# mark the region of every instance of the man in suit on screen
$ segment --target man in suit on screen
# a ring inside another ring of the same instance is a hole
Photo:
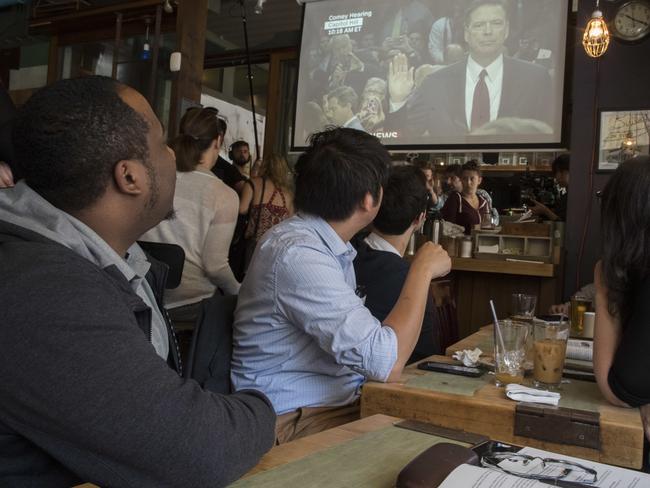
[[[390,66],[388,77],[391,115],[389,125],[395,129],[402,129],[405,137],[419,137],[428,134],[438,136],[462,136],[476,131],[503,118],[531,119],[552,125],[552,102],[551,93],[552,81],[546,69],[531,63],[504,55],[504,43],[508,37],[510,28],[506,6],[502,0],[475,0],[468,7],[465,14],[464,37],[469,53],[466,59],[437,71],[425,78],[418,89],[414,89],[413,68],[407,67],[407,60],[402,56],[396,56]],[[526,133],[523,122],[520,130],[510,122],[508,133]]]

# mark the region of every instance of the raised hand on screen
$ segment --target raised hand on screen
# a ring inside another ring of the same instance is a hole
[[[397,54],[389,64],[388,83],[388,89],[391,103],[401,103],[405,101],[412,91],[414,87],[414,67],[409,68],[407,56],[403,54]]]

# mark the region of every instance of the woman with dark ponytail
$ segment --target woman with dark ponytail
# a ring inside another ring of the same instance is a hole
[[[614,405],[640,407],[647,437],[650,441],[650,157],[636,157],[621,164],[603,190],[601,206],[602,246],[602,259],[595,267],[596,305],[596,322],[594,340],[594,370],[599,387],[605,398]]]
[[[234,276],[228,262],[228,252],[237,219],[239,203],[238,194],[210,171],[216,163],[224,139],[219,129],[217,108],[190,108],[181,119],[180,134],[169,144],[176,154],[177,180],[174,200],[175,218],[162,223],[142,236],[142,240],[178,244],[185,250],[185,262],[181,282],[178,288],[167,291],[167,306],[173,318],[180,320],[191,320],[198,310],[198,304],[202,299],[212,296],[218,287],[226,294],[238,294],[240,284]]]

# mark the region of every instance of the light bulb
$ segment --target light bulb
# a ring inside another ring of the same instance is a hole
[[[607,25],[600,10],[593,11],[592,17],[586,27],[583,36],[583,46],[587,54],[592,57],[598,57],[603,55],[608,48],[610,37]]]

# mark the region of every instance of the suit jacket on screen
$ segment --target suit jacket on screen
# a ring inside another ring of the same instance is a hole
[[[404,135],[408,138],[422,136],[428,130],[430,135],[440,136],[449,135],[463,135],[469,132],[466,119],[465,102],[465,88],[467,59],[441,69],[426,77],[403,108],[392,114],[388,123],[391,129],[401,128]],[[503,81],[500,105],[497,118],[514,117],[539,120],[552,126],[552,81],[546,69],[532,63],[504,56],[503,61]]]

